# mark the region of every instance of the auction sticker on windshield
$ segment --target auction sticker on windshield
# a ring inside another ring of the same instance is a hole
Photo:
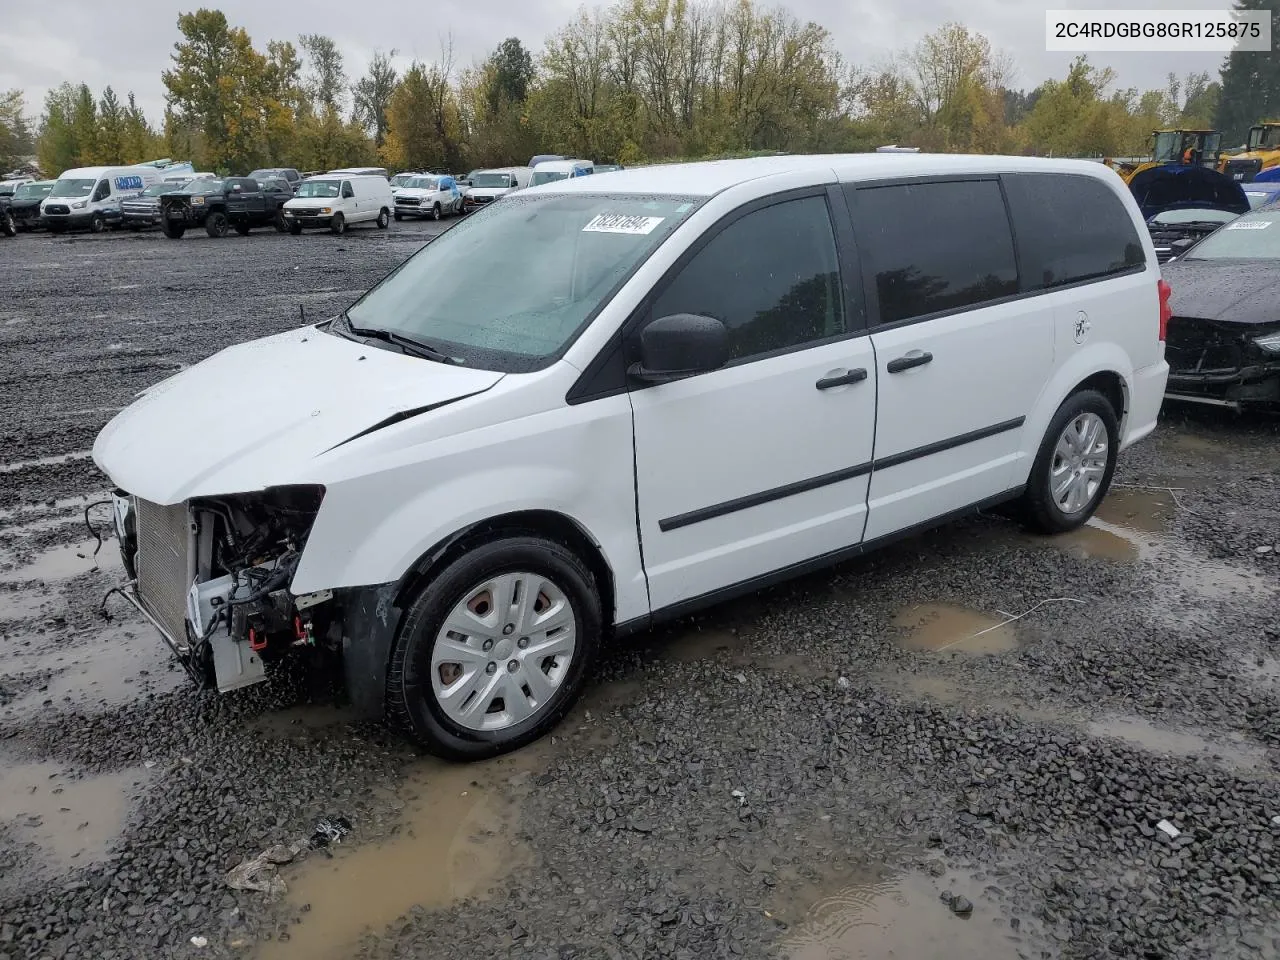
[[[1254,220],[1256,221],[1234,222],[1227,225],[1226,229],[1231,230],[1257,230],[1264,229],[1270,226],[1272,221],[1268,220]]]
[[[599,214],[585,225],[582,232],[597,232],[639,235],[648,235],[666,218],[660,217],[637,216],[618,214]]]

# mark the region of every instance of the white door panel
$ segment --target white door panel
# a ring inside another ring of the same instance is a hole
[[[862,539],[875,417],[875,365],[871,341],[865,336],[727,368],[633,393],[640,531],[652,607],[656,610],[857,543]],[[818,380],[866,369],[867,379],[819,390]]]
[[[1023,456],[1022,428],[1052,370],[1054,355],[1053,311],[1039,298],[1029,298],[893,328],[872,335],[880,370],[875,468],[870,483],[867,540],[875,539],[1001,493],[1015,484],[1015,465]],[[896,359],[927,353],[931,361],[896,373],[886,372]]]

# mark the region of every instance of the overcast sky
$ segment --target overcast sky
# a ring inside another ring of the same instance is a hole
[[[46,90],[65,81],[87,82],[97,95],[110,84],[122,98],[131,89],[152,121],[158,121],[165,103],[161,76],[178,35],[176,16],[200,5],[169,0],[47,0],[37,3],[2,0],[0,22],[0,90],[18,88],[26,92],[28,114],[39,115]],[[574,15],[580,0],[490,0],[485,4],[448,0],[419,5],[408,0],[306,0],[300,3],[263,3],[256,0],[204,1],[223,10],[232,24],[245,27],[259,50],[271,39],[292,39],[302,32],[328,34],[339,43],[352,78],[362,72],[373,50],[396,48],[401,58],[438,59],[442,37],[452,34],[456,62],[463,66],[483,57],[506,36],[517,36],[537,54],[548,35]],[[840,51],[854,63],[873,65],[951,19],[987,35],[994,47],[1011,53],[1017,66],[1016,86],[1029,89],[1048,78],[1063,76],[1074,54],[1045,52],[1045,8],[1106,9],[1104,0],[1058,0],[1042,5],[1021,0],[790,0],[786,5],[801,19],[812,19],[829,28]],[[1223,54],[1129,53],[1091,56],[1093,62],[1115,68],[1120,87],[1162,87],[1167,73],[1207,70],[1216,76]],[[1230,0],[1124,0],[1124,8],[1229,9]]]

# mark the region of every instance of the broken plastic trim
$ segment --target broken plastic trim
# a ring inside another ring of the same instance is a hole
[[[396,413],[338,443],[323,452],[329,452],[351,442],[378,431],[452,403],[478,395],[486,391],[482,390],[421,407],[411,409]]]

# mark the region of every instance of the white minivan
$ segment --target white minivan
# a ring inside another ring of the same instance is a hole
[[[121,167],[87,167],[67,170],[59,177],[50,193],[41,203],[41,218],[45,226],[53,232],[61,232],[78,227],[88,227],[96,233],[121,222],[121,204],[124,199],[138,195],[147,187],[161,181],[166,171],[147,165]]]
[[[528,186],[533,173],[532,167],[510,167],[508,168],[482,169],[474,172],[469,179],[469,188],[464,198],[464,210],[468,212],[488,204],[501,197]]]
[[[151,388],[110,422],[94,443],[93,458],[115,487],[116,524],[129,580],[120,589],[157,627],[191,672],[225,690],[261,680],[268,662],[318,646],[341,652],[352,700],[445,756],[471,759],[519,747],[554,727],[580,690],[602,645],[613,638],[826,565],[977,509],[1015,500],[1029,525],[1048,534],[1080,527],[1106,494],[1120,452],[1154,430],[1169,370],[1163,354],[1169,292],[1135,202],[1117,174],[1095,162],[1007,157],[870,154],[764,158],[648,167],[524,189],[448,229],[332,320],[231,347]],[[254,383],[253,417],[227,415],[245,404],[245,383]]]
[[[594,165],[591,161],[577,160],[540,161],[533,169],[529,180],[529,185],[536,186],[565,179],[571,179],[591,175],[594,171]]]
[[[384,230],[389,224],[394,206],[390,183],[385,176],[352,174],[343,176],[323,175],[305,179],[298,185],[294,196],[283,205],[283,216],[290,233],[297,235],[306,227],[326,227],[336,234],[342,234],[348,225],[371,221]]]

